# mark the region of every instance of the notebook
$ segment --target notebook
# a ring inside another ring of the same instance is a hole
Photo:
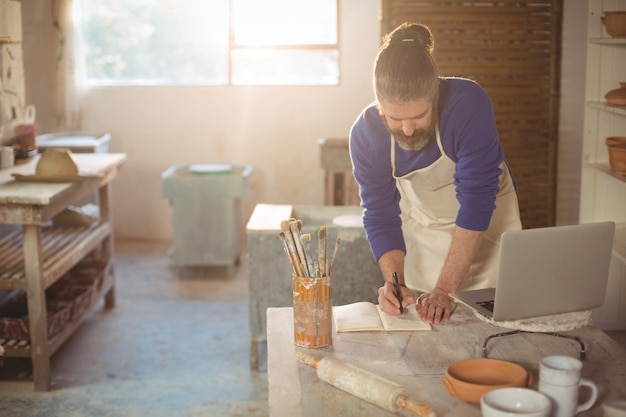
[[[589,310],[600,307],[604,302],[608,278],[615,226],[613,222],[594,223],[520,230],[504,232],[501,237],[499,268],[496,287],[476,290],[466,290],[450,294],[453,298],[495,321],[515,320],[569,312]]]

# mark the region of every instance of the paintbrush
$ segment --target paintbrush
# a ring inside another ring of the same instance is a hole
[[[327,274],[329,275],[331,274],[334,263],[335,258],[338,251],[340,242],[341,240],[341,236],[338,236],[333,253],[332,259],[329,268],[327,264],[327,268],[328,270]]]
[[[289,246],[286,238],[284,233],[281,231],[279,234],[284,246],[284,250],[287,255],[289,259],[289,261],[292,267],[293,274],[295,275],[297,272],[295,267],[293,258],[289,250]]]
[[[287,243],[288,251],[294,268],[297,276],[304,276],[302,270],[302,269],[293,237],[290,230],[288,221],[281,221],[281,230],[284,236]]]
[[[316,274],[313,263],[310,253],[310,247],[311,235],[307,233],[300,236],[300,240],[302,244],[306,259],[309,273],[309,277],[316,277]]]
[[[318,232],[318,267],[319,271],[318,276],[327,276],[326,270],[327,260],[327,242],[326,244],[327,236],[327,230],[326,226],[321,226]]]
[[[303,272],[305,273],[304,277],[309,277],[308,267],[305,252],[304,254],[304,249],[300,240],[301,233],[299,229],[297,220],[289,221],[289,225],[293,238],[297,252],[298,253]]]

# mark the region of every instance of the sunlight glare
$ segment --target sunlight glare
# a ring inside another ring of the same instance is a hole
[[[234,9],[235,29],[235,40],[237,44],[250,46],[269,45],[327,44],[337,42],[336,13],[336,0],[269,0],[261,2],[257,0],[236,0]]]

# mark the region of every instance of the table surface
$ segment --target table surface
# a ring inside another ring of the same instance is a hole
[[[267,315],[269,401],[269,416],[274,417],[324,416],[333,415],[366,417],[399,415],[414,416],[405,409],[398,414],[389,412],[329,385],[317,377],[316,370],[299,362],[295,352],[302,352],[318,358],[330,355],[372,372],[403,386],[409,399],[424,403],[433,409],[438,417],[481,416],[480,406],[449,395],[441,383],[447,367],[454,362],[465,359],[481,357],[481,347],[486,337],[509,330],[479,320],[466,306],[459,305],[449,322],[434,326],[431,332],[377,332],[333,333],[333,346],[317,349],[308,349],[295,346],[293,342],[293,308],[268,308]],[[580,337],[586,346],[587,356],[583,363],[583,377],[590,379],[598,385],[599,397],[593,408],[577,415],[581,417],[602,417],[601,402],[626,398],[626,351],[601,330],[592,326],[586,326],[580,329],[561,333]],[[531,388],[537,389],[539,361],[543,356],[556,355],[579,356],[580,346],[572,340],[545,334],[522,333],[491,339],[487,346],[487,357],[508,360],[519,364],[532,373]]]
[[[41,155],[36,155],[27,162],[5,169],[0,170],[0,204],[45,205],[50,204],[55,198],[71,188],[74,183],[68,182],[53,183],[37,182],[16,181],[11,174],[15,173],[25,175],[31,175],[35,173],[37,163]],[[122,164],[126,158],[126,154],[114,153],[89,153],[83,154],[75,153],[73,156],[81,174],[92,174],[101,175]]]

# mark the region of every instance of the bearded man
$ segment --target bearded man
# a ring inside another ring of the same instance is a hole
[[[499,139],[490,99],[481,86],[469,79],[440,77],[432,55],[434,44],[430,28],[420,24],[404,23],[385,37],[375,61],[373,81],[376,101],[363,110],[350,130],[350,154],[364,212],[363,219],[369,243],[386,283],[379,289],[378,302],[387,314],[398,315],[406,308],[416,308],[423,320],[436,324],[449,319],[456,305],[450,293],[463,289],[494,287],[496,282],[500,237],[503,231],[521,229],[516,182],[507,164]],[[399,285],[394,287],[394,275]]]

